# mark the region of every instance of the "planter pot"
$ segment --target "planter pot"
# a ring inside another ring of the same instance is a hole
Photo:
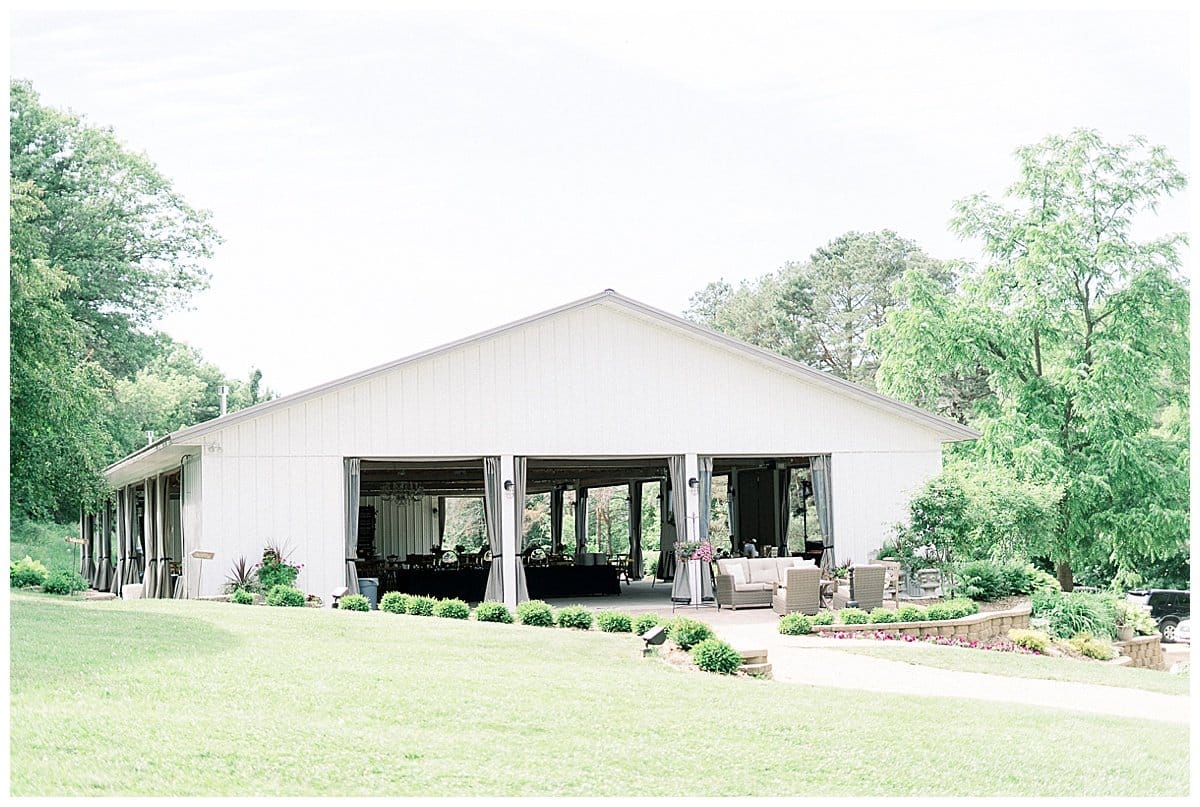
[[[1133,636],[1133,628],[1131,625],[1117,626],[1117,640],[1123,642],[1128,642],[1132,640]]]

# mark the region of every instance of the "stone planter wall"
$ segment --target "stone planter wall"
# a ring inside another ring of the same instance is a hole
[[[955,637],[977,641],[998,637],[1006,638],[1009,630],[1015,628],[1027,629],[1030,623],[1030,606],[1024,606],[1006,611],[985,612],[954,620],[883,623],[856,625],[843,625],[821,626],[818,630],[823,632],[870,633],[880,632],[895,635]]]
[[[1114,645],[1121,656],[1126,656],[1131,659],[1130,666],[1152,669],[1160,669],[1164,668],[1164,662],[1161,644],[1161,638],[1158,634],[1149,636],[1137,636],[1128,642],[1115,642]]]

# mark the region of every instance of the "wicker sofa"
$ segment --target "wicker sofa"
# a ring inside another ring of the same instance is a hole
[[[719,605],[735,610],[740,607],[770,607],[802,610],[806,613],[817,613],[820,572],[813,561],[794,557],[779,558],[741,558],[721,559],[717,561],[716,594]],[[780,600],[779,606],[774,604],[778,591]]]

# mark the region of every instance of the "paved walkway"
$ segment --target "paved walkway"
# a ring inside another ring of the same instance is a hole
[[[766,648],[775,680],[814,685],[915,695],[969,698],[1188,724],[1190,720],[1190,698],[1135,689],[954,671],[848,653],[832,648],[849,640],[779,635],[775,620],[753,620],[742,617],[743,612],[723,612],[720,616],[704,614],[719,636],[740,649]]]

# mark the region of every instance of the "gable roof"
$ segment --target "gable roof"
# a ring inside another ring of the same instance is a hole
[[[980,433],[959,423],[879,393],[873,390],[740,340],[606,289],[602,292],[469,336],[288,395],[174,432],[114,463],[105,470],[110,471],[134,458],[173,444],[188,443],[230,425],[352,385],[409,364],[476,342],[483,341],[557,315],[599,304],[609,305],[707,342],[741,353],[747,357],[772,365],[786,373],[850,397],[943,434],[947,441],[976,439]]]

